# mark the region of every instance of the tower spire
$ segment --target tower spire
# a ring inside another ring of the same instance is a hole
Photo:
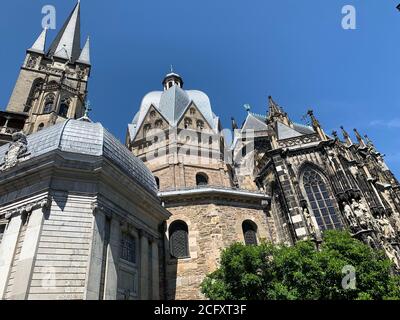
[[[272,96],[268,96],[268,106],[269,104],[267,118],[269,122],[271,122],[275,120],[279,120],[283,123],[289,126],[290,122],[286,112],[284,112],[280,106],[273,100]]]
[[[77,60],[80,54],[80,0],[78,2],[70,15],[60,31],[53,42],[48,52],[48,56],[52,57],[56,57],[72,61],[73,62]]]
[[[30,51],[31,51],[39,53],[44,54],[45,50],[46,39],[47,35],[47,26],[41,33],[35,42],[30,49],[27,50]]]
[[[89,65],[91,64],[90,59],[90,38],[88,37],[86,41],[85,45],[82,50],[80,54],[79,59],[76,61],[82,63]]]
[[[355,133],[355,134],[360,146],[360,148],[366,148],[366,145],[363,139],[359,133],[357,129],[353,129]]]
[[[322,140],[327,140],[327,138],[319,122],[315,116],[313,111],[311,108],[307,113],[309,116],[310,117],[313,129],[319,134]]]
[[[345,130],[343,126],[339,127],[341,128],[343,137],[344,137],[345,141],[348,146],[351,146],[353,143],[349,135],[346,130]]]

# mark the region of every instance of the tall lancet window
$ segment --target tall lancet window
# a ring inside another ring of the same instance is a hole
[[[329,189],[326,178],[318,171],[310,167],[306,167],[303,172],[302,179],[303,186],[310,206],[321,231],[328,229],[338,229],[342,228],[342,224],[335,208],[335,201]]]
[[[54,107],[55,98],[54,94],[48,94],[45,100],[45,104],[44,108],[43,113],[48,114],[46,113],[51,113],[53,111]]]

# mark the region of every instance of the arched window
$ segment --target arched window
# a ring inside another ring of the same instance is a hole
[[[38,127],[37,131],[41,131],[44,127],[44,123],[40,123]]]
[[[302,183],[310,206],[321,231],[328,229],[340,229],[342,225],[335,209],[334,200],[330,193],[324,176],[319,172],[311,167],[306,167],[303,172],[302,177]]]
[[[66,98],[62,99],[59,110],[59,114],[60,116],[65,118],[67,117],[69,108],[70,102],[69,98]]]
[[[185,118],[184,121],[184,127],[187,128],[188,128],[192,126],[192,120],[189,118]]]
[[[43,113],[51,113],[53,110],[54,106],[55,96],[53,94],[49,94],[46,98],[45,100],[45,104],[44,108]]]
[[[243,222],[242,227],[244,239],[246,245],[256,245],[258,244],[257,237],[257,226],[253,221],[247,220]]]
[[[31,88],[27,101],[25,105],[24,112],[29,112],[30,108],[32,107],[33,101],[37,98],[38,98],[40,91],[43,85],[44,81],[42,78],[39,78],[35,80],[34,81]]]
[[[197,129],[201,130],[204,129],[204,122],[202,120],[198,120],[196,121]]]
[[[175,221],[170,225],[169,229],[170,251],[171,255],[176,258],[189,258],[188,230],[187,224],[183,221]]]
[[[156,176],[155,175],[155,179],[157,186],[157,188],[160,189],[160,179]]]
[[[202,173],[198,173],[196,176],[196,184],[197,186],[201,186],[208,185],[208,176],[206,174]]]

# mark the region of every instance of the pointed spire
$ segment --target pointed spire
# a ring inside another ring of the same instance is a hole
[[[45,50],[46,39],[47,35],[47,26],[41,33],[35,42],[30,49],[27,50],[30,51],[31,51],[44,54]]]
[[[309,116],[310,117],[313,129],[319,134],[322,140],[327,140],[327,137],[321,126],[319,122],[315,116],[313,110],[311,109],[310,108],[307,112],[307,113]]]
[[[341,128],[343,137],[344,137],[345,141],[349,147],[350,146],[353,144],[353,143],[350,137],[350,136],[344,128],[343,126],[339,127]]]
[[[238,129],[237,123],[236,122],[234,118],[234,117],[231,118],[232,124],[232,130],[235,131],[233,130]]]
[[[290,126],[291,123],[288,116],[286,112],[284,112],[282,108],[273,100],[272,96],[268,96],[268,105],[269,103],[267,118],[267,123],[270,123],[276,120],[278,120],[288,126]]]
[[[364,137],[366,139],[367,143],[367,145],[373,148],[375,148],[375,146],[372,141],[368,136],[368,135],[365,134]]]
[[[316,118],[312,109],[311,109],[307,111],[307,113],[310,117],[312,125],[314,129],[319,128],[320,128],[320,124],[318,120]]]
[[[360,146],[360,148],[365,148],[366,146],[366,145],[363,139],[359,133],[357,129],[353,129],[355,133],[355,134]]]
[[[89,65],[91,64],[90,59],[90,38],[88,37],[86,41],[85,45],[81,52],[78,60],[76,61],[82,63]]]
[[[281,115],[285,114],[278,104],[273,100],[272,96],[270,96],[268,97],[269,103],[269,116],[272,117],[277,115]]]
[[[80,0],[77,4],[60,31],[50,47],[48,54],[50,57],[52,56],[72,61],[76,61],[80,54]]]

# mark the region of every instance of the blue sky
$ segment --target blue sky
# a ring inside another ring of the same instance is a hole
[[[246,115],[242,104],[249,103],[255,113],[265,113],[269,94],[289,113],[292,119],[299,122],[308,109],[312,107],[328,134],[343,124],[350,132],[355,127],[372,138],[380,151],[385,154],[388,164],[399,177],[400,171],[400,112],[400,13],[394,8],[399,2],[391,0],[254,0],[250,1],[238,0],[148,0],[136,1],[121,0],[107,1],[82,0],[82,42],[87,35],[91,36],[93,69],[89,87],[93,111],[91,117],[100,122],[123,141],[128,123],[137,111],[142,97],[149,91],[161,89],[161,82],[171,63],[184,79],[186,89],[200,89],[209,95],[215,113],[221,117],[224,127],[230,127],[230,117],[234,116],[241,123]],[[2,63],[0,78],[0,108],[6,106],[23,60],[26,48],[30,47],[41,30],[42,7],[47,4],[55,4],[57,11],[57,29],[61,26],[75,4],[76,0],[56,0],[36,1],[14,0],[2,1],[0,13],[0,59]],[[341,28],[342,7],[348,4],[354,5],[357,11],[357,30],[345,30]],[[49,40],[57,33],[51,30]]]

